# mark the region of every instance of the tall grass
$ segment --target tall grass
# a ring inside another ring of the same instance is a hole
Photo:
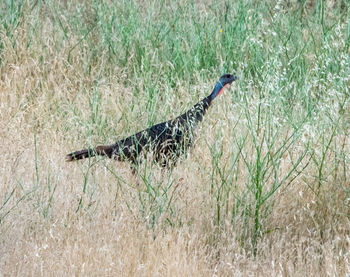
[[[278,275],[299,275],[312,274],[345,275],[350,272],[349,255],[349,105],[350,64],[349,49],[350,28],[349,5],[346,1],[109,1],[19,1],[8,0],[0,2],[0,152],[0,235],[0,273],[14,275],[61,275],[65,274],[120,275],[245,275],[249,274]],[[70,164],[64,162],[65,154],[77,149],[115,141],[151,125],[179,115],[211,92],[216,80],[224,73],[235,73],[240,79],[214,102],[198,132],[194,147],[175,168],[163,170],[149,156],[139,164],[135,175],[128,164],[97,158]]]

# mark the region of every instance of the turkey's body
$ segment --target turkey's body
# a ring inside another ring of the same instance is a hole
[[[67,161],[77,160],[98,155],[106,156],[122,161],[128,161],[134,164],[138,163],[138,159],[146,153],[152,153],[154,158],[160,165],[165,166],[175,163],[182,154],[186,152],[193,142],[195,131],[197,126],[202,120],[213,99],[222,92],[225,86],[233,82],[237,77],[228,74],[222,76],[211,94],[195,105],[185,113],[174,119],[157,124],[149,128],[109,145],[97,146],[96,149],[86,149],[74,152],[67,155]]]
[[[146,153],[152,153],[155,159],[160,165],[165,166],[175,163],[180,156],[186,152],[193,142],[197,125],[201,122],[206,111],[210,105],[211,101],[210,97],[206,97],[184,114],[174,119],[157,124],[149,128],[123,139],[118,141],[114,144],[109,145],[97,146],[96,149],[89,149],[73,152],[67,156],[67,160],[76,160],[97,155],[105,155],[120,161],[128,161],[136,164],[141,157]]]

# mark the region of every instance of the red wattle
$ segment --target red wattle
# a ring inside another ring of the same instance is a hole
[[[217,94],[218,97],[224,90],[228,85],[229,87],[229,84],[224,85],[222,88],[221,88]]]

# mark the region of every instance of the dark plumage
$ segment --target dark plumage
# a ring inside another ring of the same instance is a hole
[[[152,152],[155,160],[163,166],[176,162],[179,156],[186,151],[193,141],[196,126],[202,121],[206,111],[209,107],[215,97],[221,94],[224,88],[236,80],[236,76],[229,74],[224,74],[219,80],[215,86],[213,92],[208,96],[198,103],[185,113],[174,119],[157,124],[149,128],[116,142],[115,144],[99,146],[94,149],[86,149],[74,152],[67,155],[67,161],[73,161],[97,155],[107,156],[121,161],[129,161],[135,165],[139,157],[146,152]]]

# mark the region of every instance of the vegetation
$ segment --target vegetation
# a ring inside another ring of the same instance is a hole
[[[117,1],[105,0],[76,1],[6,0],[0,2],[0,230],[0,275],[61,275],[182,276],[283,275],[344,276],[350,272],[350,187],[349,183],[350,157],[350,55],[350,3],[341,0],[229,1]],[[195,147],[174,169],[162,170],[148,158],[140,166],[134,176],[129,165],[99,157],[77,163],[65,163],[65,155],[80,148],[110,143],[154,124],[177,116],[210,93],[216,81],[224,73],[235,73],[240,79],[215,100],[198,132]]]

